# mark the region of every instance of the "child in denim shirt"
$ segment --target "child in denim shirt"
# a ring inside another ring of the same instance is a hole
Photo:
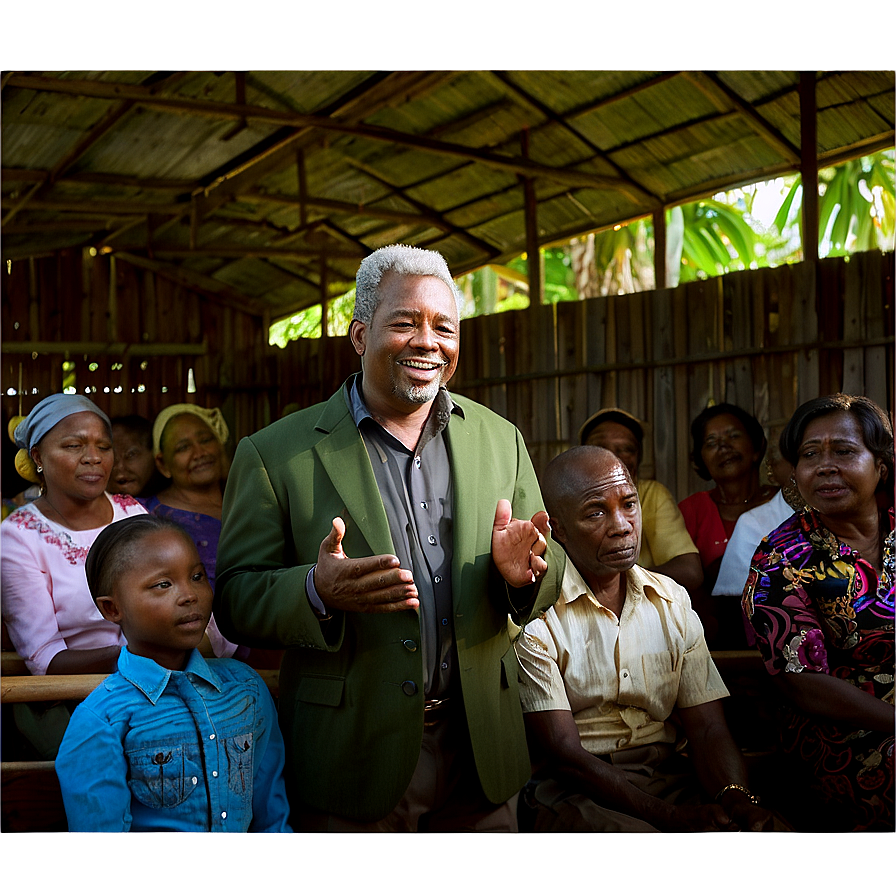
[[[87,557],[86,572],[91,593],[103,617],[120,625],[128,643],[119,656],[118,671],[109,677],[75,710],[55,760],[70,831],[291,831],[283,777],[284,747],[272,698],[260,676],[246,664],[230,659],[205,660],[196,648],[208,624],[214,598],[194,543],[177,523],[150,515],[140,515],[111,524],[98,536]]]

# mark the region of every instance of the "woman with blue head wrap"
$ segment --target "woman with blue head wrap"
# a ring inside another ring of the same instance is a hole
[[[41,497],[15,511],[3,521],[2,588],[2,613],[13,644],[33,674],[65,674],[115,671],[122,638],[119,628],[103,619],[93,602],[86,581],[84,566],[88,550],[101,530],[115,520],[146,511],[134,498],[106,493],[113,460],[109,417],[87,397],[56,393],[42,400],[14,429],[14,440],[20,449],[16,464],[22,476],[41,485]]]

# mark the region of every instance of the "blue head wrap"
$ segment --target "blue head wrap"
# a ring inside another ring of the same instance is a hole
[[[29,451],[57,424],[68,416],[86,411],[92,412],[101,418],[111,430],[111,423],[107,415],[89,399],[83,396],[71,394],[53,394],[39,402],[25,418],[15,428],[14,439],[18,448]]]

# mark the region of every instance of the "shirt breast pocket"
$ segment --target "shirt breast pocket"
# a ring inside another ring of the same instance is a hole
[[[199,763],[191,756],[182,744],[158,744],[129,751],[127,757],[130,773],[129,787],[134,798],[148,807],[157,809],[174,807],[184,802],[198,785],[202,772]]]
[[[642,667],[646,692],[649,700],[652,704],[671,709],[677,699],[679,671],[675,670],[673,654],[669,651],[660,652],[642,655]]]
[[[243,798],[243,802],[251,802],[252,797],[254,745],[253,732],[249,731],[222,738],[228,765],[227,781],[231,792]]]

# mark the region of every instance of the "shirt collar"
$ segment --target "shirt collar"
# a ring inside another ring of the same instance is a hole
[[[122,676],[144,694],[154,705],[159,700],[173,673],[151,659],[133,654],[126,647],[122,647],[118,662],[118,671]],[[222,690],[220,679],[198,650],[194,649],[190,655],[184,674],[203,680],[218,691]]]
[[[347,396],[347,402],[351,416],[356,426],[360,426],[361,422],[366,419],[376,422],[364,400],[361,391],[362,376],[358,374],[346,384]],[[430,418],[435,414],[440,424],[439,431],[447,425],[451,413],[456,413],[463,418],[464,414],[462,409],[454,400],[446,388],[441,385],[434,402]]]
[[[593,593],[578,570],[567,557],[561,592],[561,600],[567,604],[584,597],[596,606],[603,606]],[[640,600],[648,590],[654,595],[670,603],[672,602],[671,596],[656,588],[649,574],[636,564],[626,572],[626,603]]]

